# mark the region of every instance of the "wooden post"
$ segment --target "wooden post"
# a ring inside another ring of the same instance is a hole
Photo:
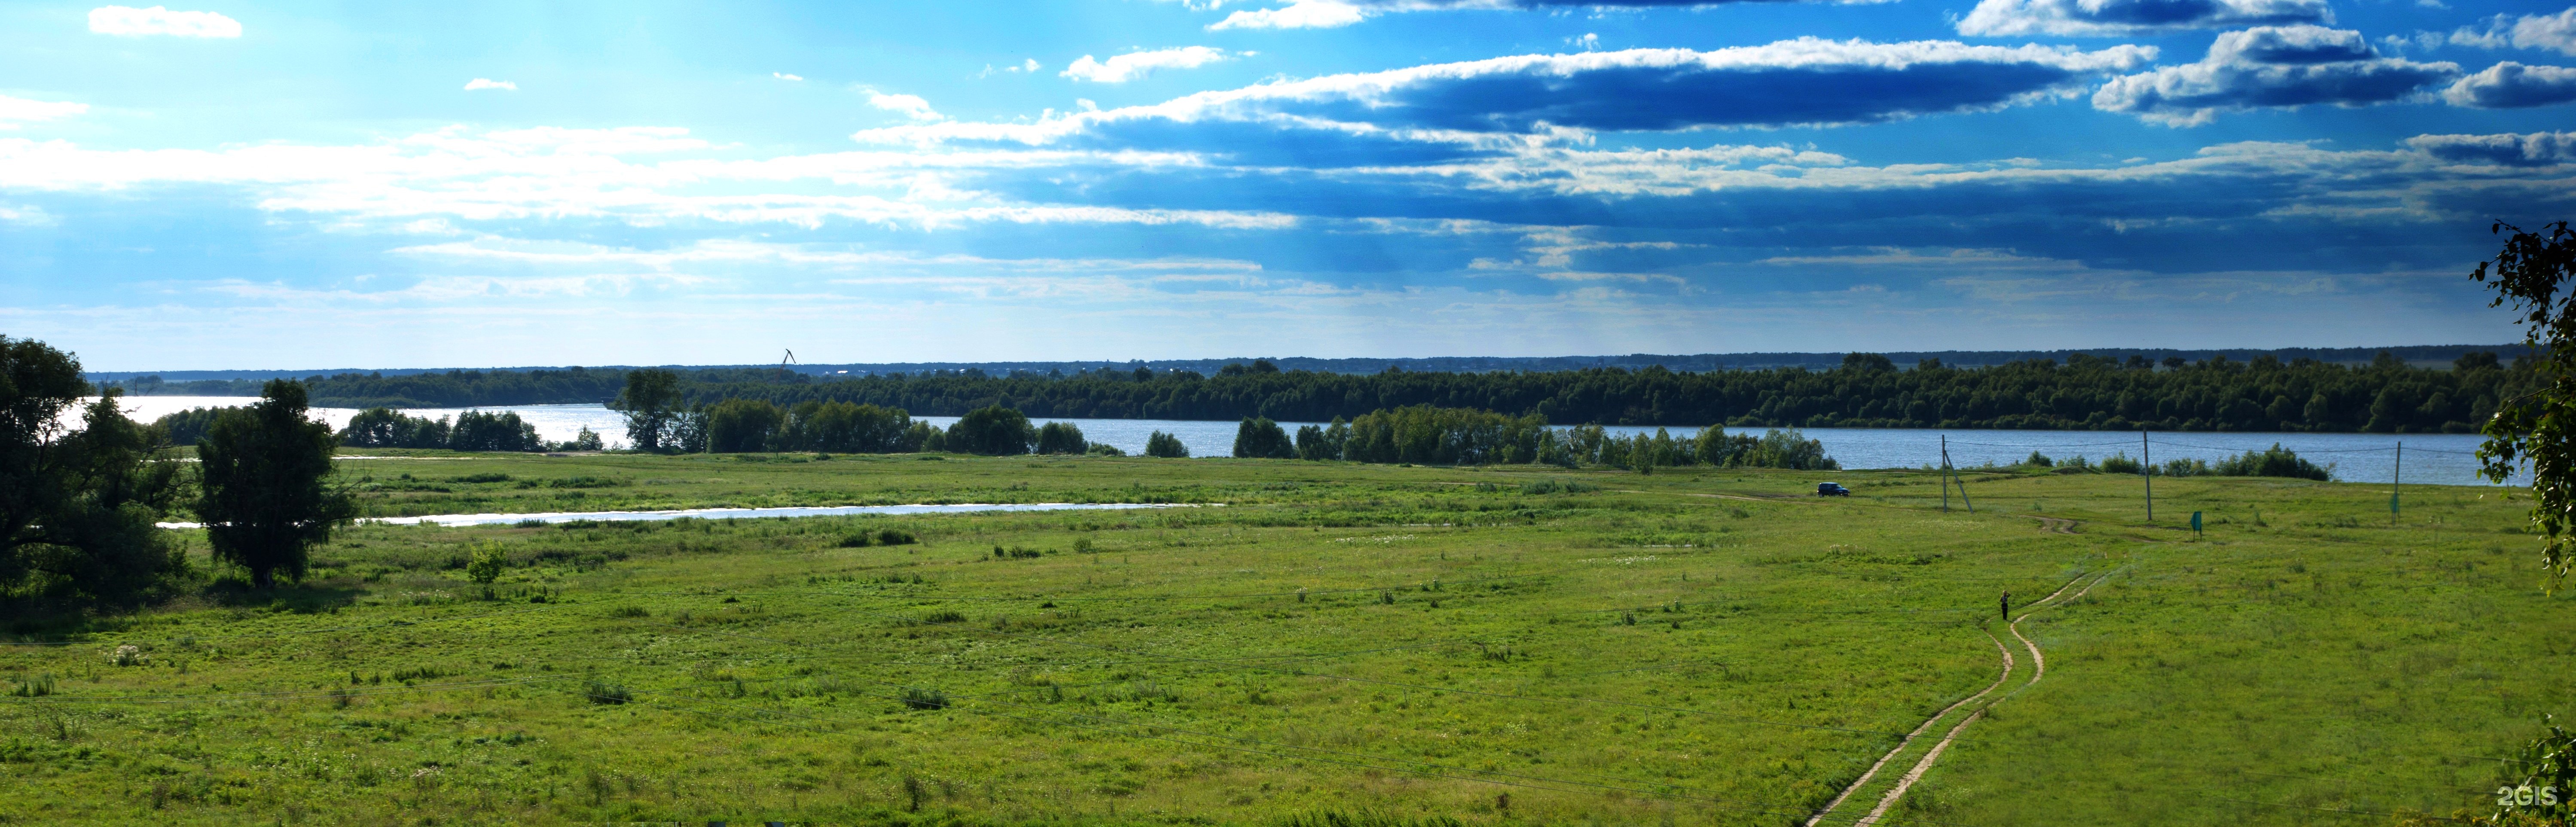
[[[1950,512],[1949,491],[1949,462],[1946,450],[1946,433],[1940,436],[1941,443],[1940,456],[1941,465],[1940,470],[1942,497],[1943,501],[1942,510],[1945,514]]]
[[[2154,468],[2151,455],[2151,444],[2148,438],[2148,432],[2142,429],[2141,434],[2142,450],[2141,473],[2145,480],[2146,492],[2146,521],[2153,522],[2152,476]]]

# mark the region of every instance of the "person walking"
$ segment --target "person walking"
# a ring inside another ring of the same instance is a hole
[[[2008,590],[2002,594],[2000,600],[1999,613],[2004,620],[2009,622],[2010,596]]]

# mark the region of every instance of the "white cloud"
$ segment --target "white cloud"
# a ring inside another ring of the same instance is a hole
[[[2486,134],[2421,135],[2405,140],[2405,144],[2440,160],[2456,163],[2514,166],[2551,166],[2576,162],[2576,132],[2540,132],[2524,134]]]
[[[2554,15],[2526,15],[2515,17],[2499,14],[2489,19],[2485,28],[2461,27],[2449,36],[2451,44],[2491,48],[2549,49],[2576,56],[2576,6]]]
[[[2064,46],[1975,46],[1947,40],[1888,43],[1809,38],[1714,50],[1648,49],[1549,55],[1520,55],[1375,72],[1267,82],[1237,89],[1200,92],[1156,104],[1042,118],[1032,123],[958,122],[861,130],[851,138],[868,143],[928,145],[952,141],[1014,142],[1038,146],[1084,135],[1099,126],[1129,121],[1240,121],[1371,136],[1458,142],[1486,141],[1502,128],[1519,135],[1552,135],[1578,141],[1596,123],[1608,128],[1671,130],[1718,126],[1876,122],[1942,111],[1979,111],[2081,94],[2095,74],[2130,69],[2155,57],[2154,47],[2124,44],[2090,52]],[[1442,94],[1448,89],[1477,84],[1526,86],[1527,94],[1507,100]],[[1783,94],[1780,89],[1793,81],[1818,90],[1816,94]],[[1656,74],[1665,85],[1649,89],[1635,79]]]
[[[945,116],[935,111],[923,97],[907,94],[886,94],[867,89],[870,105],[880,109],[899,113],[915,121],[927,122],[944,120]]]
[[[33,100],[0,95],[0,130],[15,130],[25,123],[51,120],[81,114],[88,110],[88,105],[75,102],[57,102]]]
[[[1224,50],[1203,46],[1189,46],[1116,55],[1104,61],[1098,61],[1088,54],[1068,66],[1060,75],[1080,81],[1103,83],[1119,83],[1140,78],[1158,69],[1181,69],[1192,68],[1228,59]]]
[[[2382,57],[2355,31],[2299,25],[2282,27],[2261,27],[2220,34],[2201,62],[2115,78],[2096,93],[2092,102],[2097,110],[2136,113],[2141,119],[2171,126],[2195,126],[2210,122],[2218,112],[2324,104],[2353,107],[2417,98],[2431,86],[2461,77],[2460,67],[2450,62],[2419,63],[2401,58]]]
[[[1274,9],[1235,11],[1222,20],[1207,26],[1207,30],[1248,29],[1330,28],[1357,24],[1370,14],[1358,6],[1332,0],[1296,0],[1291,5]]]
[[[89,30],[95,33],[123,36],[161,35],[208,38],[239,38],[243,27],[237,21],[218,13],[202,11],[172,11],[162,6],[139,8],[123,6],[105,6],[91,10],[88,15]]]
[[[2171,31],[2253,25],[2333,22],[2334,17],[2325,0],[1982,0],[1956,27],[1962,35],[1993,37],[2038,34],[2066,36],[2122,36]]]
[[[2576,68],[2549,66],[2529,66],[2511,61],[2504,61],[2476,74],[2462,78],[2443,92],[2445,100],[2455,106],[2478,108],[2524,108],[2576,101]]]
[[[802,81],[806,79],[801,76],[792,74],[777,72],[773,72],[773,77],[783,80],[792,81]]]
[[[484,90],[497,90],[516,91],[518,87],[515,82],[507,81],[498,81],[479,77],[471,80],[462,88],[467,91]]]
[[[1189,157],[1167,153],[1027,151],[1011,152],[848,152],[738,160],[686,157],[640,162],[627,156],[713,149],[676,128],[540,129],[475,132],[455,127],[382,143],[328,146],[264,144],[209,150],[89,150],[68,142],[0,138],[0,191],[110,192],[184,183],[236,187],[262,212],[304,214],[346,227],[391,231],[430,217],[462,222],[581,218],[655,227],[682,220],[815,228],[834,221],[892,227],[938,228],[982,223],[1183,225],[1233,229],[1271,229],[1295,226],[1296,216],[1257,210],[1135,208],[1014,201],[937,185],[946,176],[996,171],[1127,165],[1169,169],[1188,165]]]

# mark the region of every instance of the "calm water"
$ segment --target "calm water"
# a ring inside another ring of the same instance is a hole
[[[657,521],[684,518],[720,519],[729,518],[773,518],[861,515],[932,515],[962,513],[1150,509],[1198,507],[1194,505],[1041,503],[1037,504],[970,504],[816,507],[722,508],[646,511],[552,512],[511,514],[459,514],[406,517],[365,518],[359,522],[405,525],[428,523],[444,526],[463,526],[509,524],[532,521],[554,524],[581,520],[602,521]],[[163,528],[200,528],[198,523],[176,522],[157,524]]]
[[[2119,453],[2135,459],[2146,453],[2156,462],[2187,458],[2212,462],[2277,443],[2320,465],[2332,464],[2337,480],[2386,483],[2396,477],[2397,447],[2404,443],[2403,479],[2406,483],[2477,485],[2473,453],[2482,438],[2475,435],[2399,435],[2286,433],[2157,433],[2143,450],[2136,432],[1808,428],[1803,433],[1822,442],[1830,455],[1849,469],[1917,467],[1938,462],[1945,434],[1953,464],[1964,466],[2017,463],[2035,450],[2061,461],[2078,455],[2096,460]],[[1230,455],[1236,422],[1111,419],[1069,419],[1092,441],[1106,443],[1139,455],[1154,430],[1175,434],[1198,457]],[[624,441],[622,416],[597,404],[500,407],[484,410],[516,412],[547,440],[570,440],[581,427],[589,427],[614,446]],[[145,396],[126,399],[130,415],[145,421],[186,408],[248,404],[251,398]],[[356,411],[351,409],[315,409],[316,417],[341,428]],[[417,409],[406,412],[413,416],[452,417],[462,409]],[[1620,426],[1607,429],[1622,435],[1654,432],[1656,428]],[[958,417],[917,417],[941,428],[954,423]],[[1677,438],[1696,432],[1690,428],[1669,428]],[[1282,422],[1291,432],[1304,423]],[[1759,434],[1759,428],[1729,431]]]

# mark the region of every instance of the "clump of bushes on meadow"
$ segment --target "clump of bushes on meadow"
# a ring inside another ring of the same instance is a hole
[[[2103,459],[2098,466],[2103,473],[2179,477],[2202,476],[2273,477],[2331,481],[2334,465],[2319,466],[2276,443],[2268,449],[2252,451],[2214,463],[2196,459],[2174,459],[2153,468],[2145,467],[2140,461],[2119,453]]]

